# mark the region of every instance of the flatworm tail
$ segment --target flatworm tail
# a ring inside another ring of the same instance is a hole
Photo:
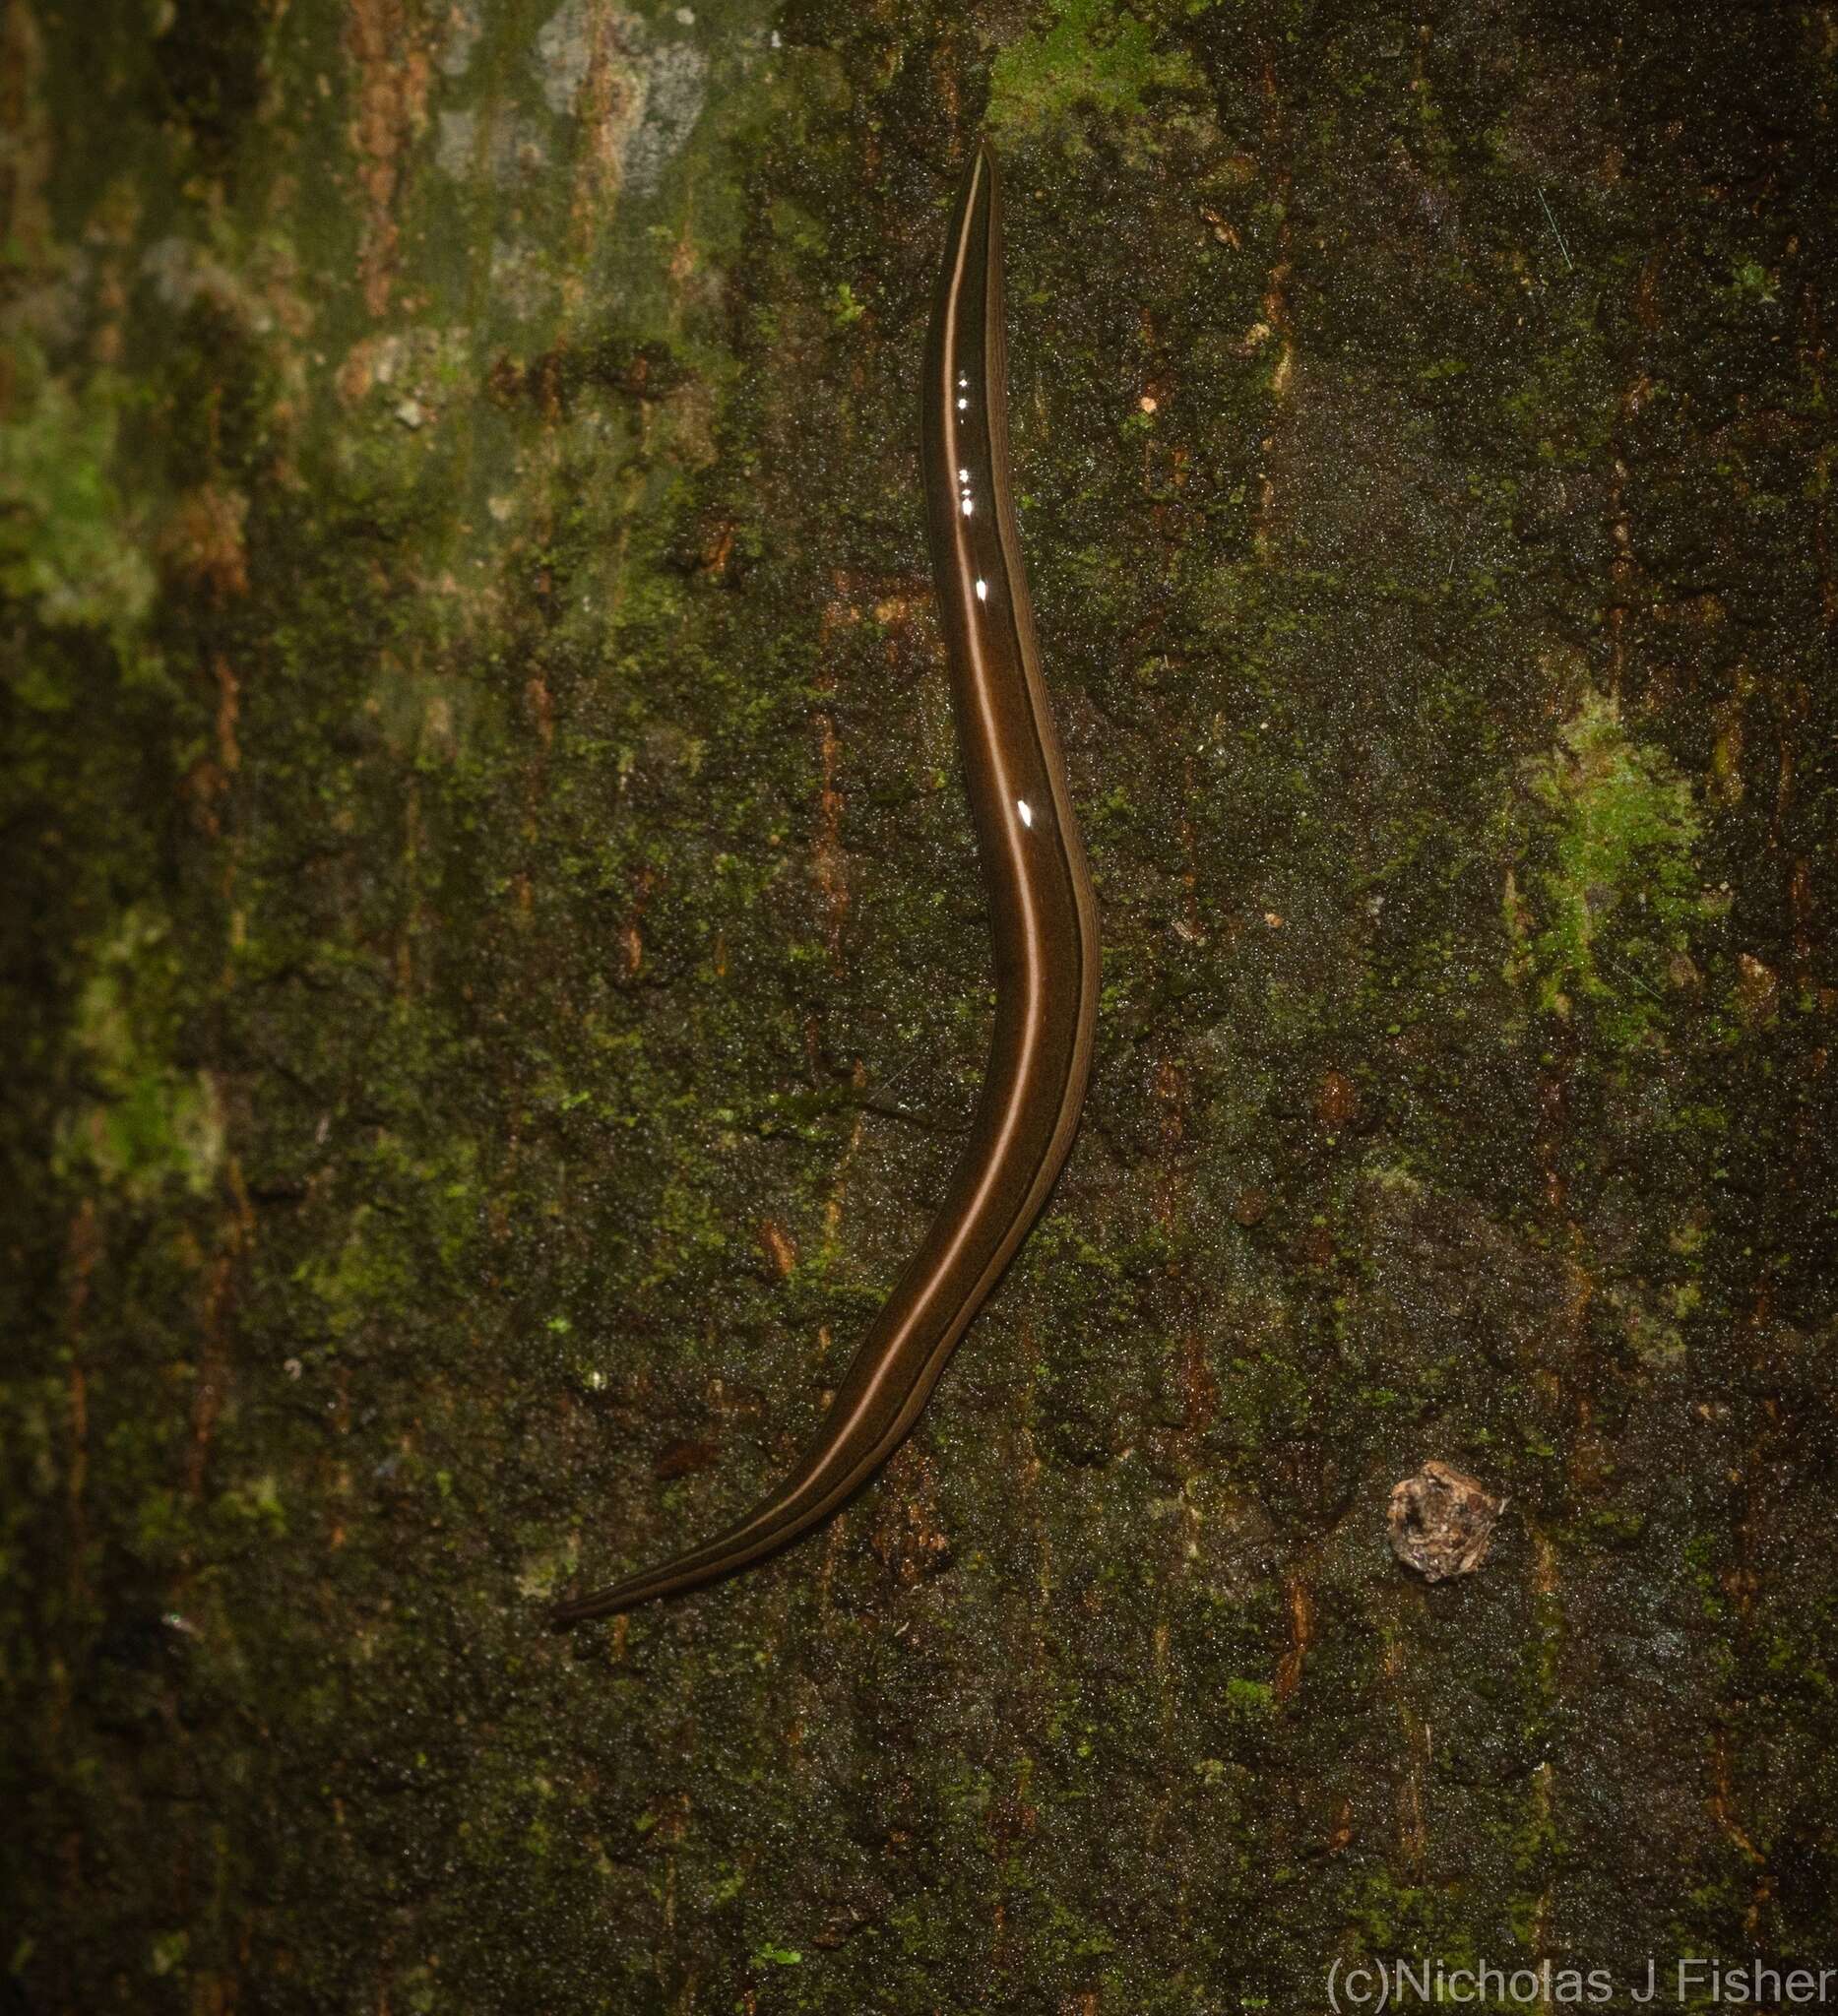
[[[925,1237],[858,1347],[816,1435],[782,1486],[743,1518],[693,1550],[553,1610],[559,1628],[700,1586],[753,1565],[824,1521],[872,1476],[913,1428],[952,1352],[1035,1221],[1070,1150],[1089,1074],[1100,973],[1096,906],[1039,662],[1009,484],[999,200],[993,163],[985,148],[973,162],[954,214],[925,347],[921,412],[921,472],[936,590],[947,649],[962,763],[991,921],[997,993],[991,1050],[968,1144]]]

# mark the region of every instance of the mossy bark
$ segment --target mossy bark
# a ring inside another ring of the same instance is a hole
[[[1838,1363],[1832,420],[1834,21],[1829,12],[1207,4],[506,0],[6,0],[5,769],[5,1624],[7,1980],[27,2011],[1309,2011],[1333,1963],[1405,1954],[1643,1974],[1649,1954],[1838,1956],[1838,1577],[1831,1541]],[[743,1581],[565,1640],[541,1628],[545,1596],[654,1559],[748,1504],[792,1453],[941,1187],[981,1071],[990,967],[931,610],[914,463],[916,359],[947,200],[980,128],[1007,164],[1014,424],[1024,541],[1107,936],[1099,1058],[1082,1138],[1052,1207],[891,1471],[823,1535]],[[1434,1457],[1510,1501],[1482,1570],[1431,1589],[1386,1550],[1390,1486]]]

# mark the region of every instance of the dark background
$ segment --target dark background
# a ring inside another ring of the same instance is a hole
[[[8,364],[0,383],[5,694],[4,1633],[6,1981],[19,2011],[1195,2012],[1317,2010],[1330,1962],[1391,1953],[1616,1968],[1684,1952],[1836,1959],[1833,971],[1832,7],[1145,5],[338,0],[9,1],[0,41]],[[1103,906],[1106,985],[1085,1129],[1051,1208],[889,1473],[822,1535],[741,1582],[562,1640],[541,1627],[545,1597],[652,1561],[747,1506],[791,1457],[940,1192],[981,1073],[991,971],[927,580],[915,458],[917,358],[949,198],[980,129],[1006,166],[1016,478],[1046,663]],[[1429,1588],[1386,1549],[1389,1487],[1434,1457],[1510,1500],[1483,1569]]]

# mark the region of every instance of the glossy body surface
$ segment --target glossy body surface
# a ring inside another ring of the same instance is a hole
[[[949,661],[961,757],[990,913],[997,987],[991,1052],[967,1145],[925,1237],[858,1347],[815,1437],[782,1486],[746,1516],[690,1552],[555,1608],[553,1622],[564,1627],[708,1583],[757,1562],[824,1521],[869,1479],[913,1428],[952,1352],[1037,1218],[1071,1147],[1089,1073],[1100,972],[1096,907],[1040,667],[1009,487],[999,195],[989,153],[980,149],[955,209],[926,343],[921,399],[921,472],[936,588]]]

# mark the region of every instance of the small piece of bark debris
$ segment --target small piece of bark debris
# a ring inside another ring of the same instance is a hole
[[[1398,1559],[1432,1583],[1479,1569],[1487,1559],[1494,1524],[1507,1501],[1490,1498],[1477,1480],[1431,1459],[1415,1475],[1394,1485],[1387,1514],[1391,1548]]]

